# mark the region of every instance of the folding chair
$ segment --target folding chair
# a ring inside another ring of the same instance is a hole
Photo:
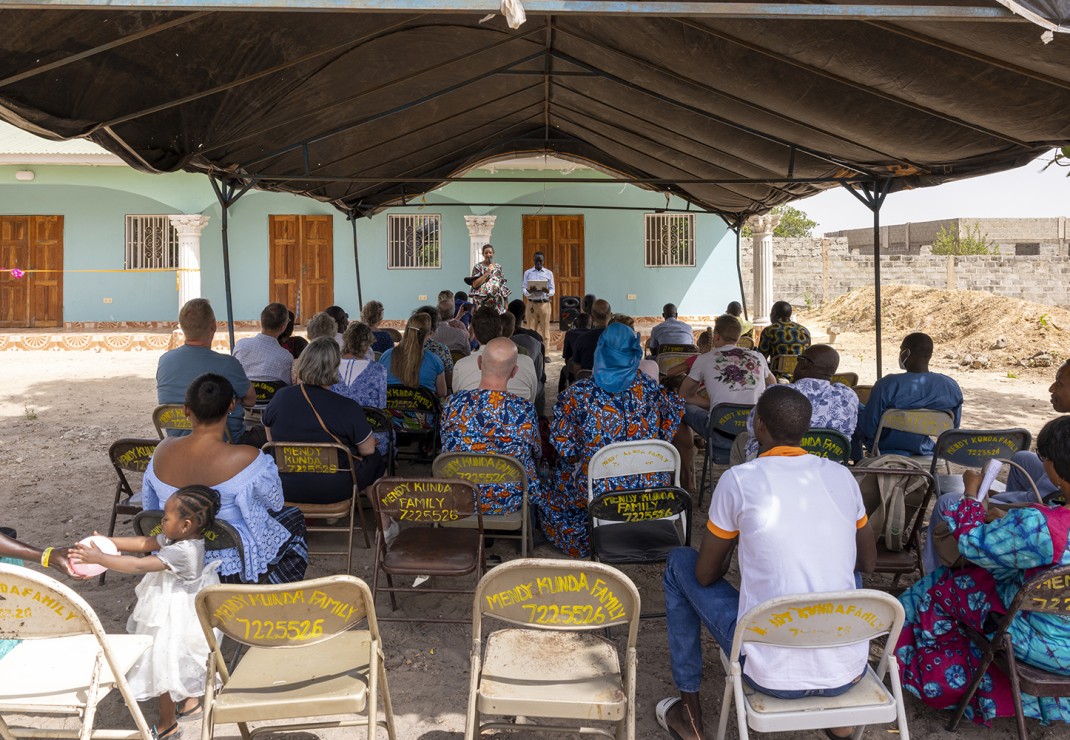
[[[134,516],[141,511],[140,491],[135,493],[126,473],[144,474],[159,442],[155,439],[122,438],[111,444],[108,452],[109,458],[118,477],[107,534],[109,538],[114,535],[118,514]]]
[[[641,599],[631,579],[612,567],[598,563],[562,560],[520,559],[496,567],[480,580],[473,602],[471,668],[465,740],[476,740],[485,730],[539,732],[580,732],[625,740],[635,737],[636,643]],[[550,725],[480,720],[485,714],[566,720],[587,726]],[[626,625],[628,630],[623,671],[615,643],[594,631]],[[503,621],[514,626],[490,633],[483,648],[482,621],[484,617]],[[614,723],[612,728],[585,724],[593,721]]]
[[[402,332],[395,328],[385,327],[380,330],[387,332],[391,337],[395,345],[402,340]]]
[[[377,515],[378,532],[373,570],[372,593],[377,597],[379,591],[389,592],[392,611],[397,609],[396,591],[428,593],[473,593],[473,589],[394,586],[393,576],[436,576],[461,577],[474,573],[476,584],[485,569],[482,513],[476,505],[476,487],[467,481],[436,478],[382,478],[371,487],[371,496]],[[402,527],[396,537],[387,543],[382,527],[384,516],[399,523]],[[382,618],[381,621],[415,621],[465,624],[467,620],[428,618],[417,616],[409,618]],[[454,522],[474,515],[476,519],[476,528],[440,527],[441,523]],[[387,587],[379,587],[380,569],[386,577]]]
[[[724,740],[731,706],[735,702],[739,740],[749,739],[748,726],[758,732],[781,732],[855,726],[852,740],[860,740],[865,725],[896,722],[900,740],[909,740],[909,732],[894,648],[905,619],[903,608],[897,599],[883,592],[859,589],[850,591],[815,593],[771,599],[749,610],[736,624],[730,655],[720,652],[727,678],[720,716],[717,739]],[[784,700],[758,692],[743,682],[740,654],[744,644],[761,644],[793,649],[819,648],[867,643],[886,634],[877,670],[867,665],[864,677],[852,688],[840,696]],[[891,691],[883,684],[886,677],[890,679]]]
[[[877,456],[881,455],[879,448],[881,436],[885,430],[894,430],[937,438],[943,433],[954,428],[954,417],[950,411],[925,409],[888,409],[881,416],[875,434],[871,456]],[[929,456],[911,456],[920,458]]]
[[[803,436],[800,446],[810,454],[828,459],[846,465],[850,458],[850,440],[839,431],[827,428],[812,428]]]
[[[384,433],[388,435],[388,444],[386,461],[389,474],[394,474],[395,460],[395,437],[392,416],[383,409],[363,405],[362,409],[369,425],[375,434]]]
[[[852,387],[859,399],[859,403],[864,404],[868,403],[873,386],[874,385],[856,385]]]
[[[930,471],[937,483],[937,495],[964,491],[961,477],[948,474],[937,475],[937,461],[943,461],[949,474],[951,463],[970,468],[982,467],[989,459],[1007,459],[1013,456],[1016,452],[1030,449],[1032,437],[1028,430],[1021,428],[995,430],[953,429],[941,433],[936,441]]]
[[[243,740],[260,734],[324,728],[366,726],[368,740],[374,739],[381,725],[391,740],[396,737],[382,645],[371,594],[365,582],[348,575],[334,576],[279,585],[219,585],[207,587],[197,595],[197,613],[210,649],[208,662],[201,739],[211,740],[216,724],[237,723]],[[215,630],[249,648],[232,672],[227,668]],[[248,722],[359,714],[363,717],[258,727],[250,732]],[[378,719],[380,693],[385,717]],[[367,619],[367,629],[352,629]]]
[[[900,550],[889,549],[883,538],[877,532],[877,562],[874,572],[894,575],[891,588],[896,589],[902,576],[916,572],[920,575],[923,571],[922,566],[921,532],[925,522],[925,514],[934,495],[936,486],[933,476],[924,470],[915,468],[899,468],[855,467],[852,472],[861,488],[866,489],[866,476],[874,476],[878,478],[885,476],[900,476],[917,477],[924,480],[925,487],[920,497],[916,497],[917,505],[913,506],[907,500],[905,515],[905,526],[907,533],[904,547]]]
[[[755,349],[755,342],[753,337],[748,335],[743,335],[736,341],[736,346],[745,349]]]
[[[154,409],[152,416],[154,426],[159,436],[160,440],[164,439],[168,431],[180,431],[187,432],[192,429],[192,421],[185,415],[184,404],[161,404]],[[224,427],[224,435],[226,442],[231,443],[232,439],[229,427]]]
[[[658,346],[656,353],[658,355],[665,353],[699,354],[698,346],[691,344],[663,344]]]
[[[790,380],[798,363],[799,355],[779,354],[781,355],[774,355],[769,363],[770,369],[777,378],[784,378]]]
[[[334,443],[303,443],[279,441],[265,443],[262,450],[274,458],[280,474],[310,474],[343,476],[351,482],[352,495],[348,498],[332,503],[300,503],[287,501],[286,505],[299,509],[306,518],[319,520],[342,519],[345,523],[341,526],[328,524],[316,525],[306,525],[306,532],[347,532],[347,543],[344,550],[313,550],[309,544],[309,555],[344,555],[346,559],[346,573],[351,572],[354,529],[358,516],[366,549],[371,546],[363,507],[360,503],[360,492],[356,474],[356,465],[348,447]]]
[[[107,635],[93,610],[75,591],[48,576],[23,567],[0,563],[0,593],[4,594],[0,613],[0,638],[22,640],[2,660],[0,675],[0,738],[44,737],[130,739],[152,740],[153,735],[126,681],[126,674],[153,642],[149,635]],[[97,706],[113,689],[118,690],[136,726],[134,730],[94,729]],[[10,726],[4,718],[13,714],[71,715],[80,719],[81,729],[42,729],[36,724],[26,727]]]
[[[719,474],[727,469],[729,461],[729,449],[715,449],[710,441],[715,433],[732,440],[747,429],[747,420],[754,406],[749,404],[717,404],[710,412],[709,425],[706,435],[706,448],[704,453],[698,504],[701,509],[707,486],[707,471],[710,470],[710,488],[712,488],[715,473]]]
[[[522,505],[519,511],[503,515],[482,514],[483,528],[494,532],[496,537],[520,540],[521,557],[527,557],[528,549],[533,537],[531,523],[527,473],[524,467],[515,457],[493,453],[449,452],[437,456],[432,465],[432,475],[437,478],[455,478],[464,480],[476,486],[512,483],[520,485],[522,493]],[[474,515],[447,525],[461,527],[475,527],[478,523]],[[513,531],[519,534],[500,534]]]
[[[427,389],[420,387],[415,388],[398,385],[388,385],[387,390],[386,412],[391,416],[396,436],[396,446],[415,442],[421,444],[429,451],[429,455],[421,454],[418,448],[415,453],[409,453],[407,459],[422,463],[430,463],[438,449],[439,437],[440,402],[437,396]],[[394,452],[397,458],[402,457],[399,449]]]
[[[256,393],[256,404],[254,408],[261,408],[266,407],[279,389],[286,387],[287,383],[275,380],[252,380],[251,383]]]
[[[216,519],[210,527],[204,532],[205,549],[209,551],[216,551],[230,549],[236,549],[240,561],[244,563],[244,546],[240,535],[236,529],[226,521]],[[133,527],[137,535],[144,537],[154,537],[162,532],[161,525],[163,510],[145,510],[138,512],[133,521]]]
[[[687,358],[700,354],[696,351],[690,352],[672,352],[662,351],[658,353],[655,359],[658,365],[660,375],[666,375],[670,369],[689,359]]]
[[[846,372],[844,373],[840,373],[834,374],[831,378],[831,382],[836,383],[840,383],[849,387],[854,388],[857,386],[859,378],[857,373],[851,372]]]
[[[1052,672],[1018,661],[1015,655],[1009,627],[1019,612],[1043,613],[1062,617],[1064,621],[1070,614],[1070,565],[1062,565],[1044,570],[1029,578],[1018,591],[995,633],[989,638],[967,625],[967,634],[982,653],[969,685],[947,726],[948,730],[955,731],[970,701],[976,692],[990,665],[994,663],[1010,679],[1019,740],[1028,740],[1021,700],[1022,692],[1039,697],[1065,697],[1070,695],[1070,677]]]

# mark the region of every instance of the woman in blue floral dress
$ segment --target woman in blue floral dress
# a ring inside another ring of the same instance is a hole
[[[593,377],[569,386],[558,398],[551,427],[551,440],[558,454],[553,483],[543,506],[541,526],[548,539],[561,551],[573,557],[589,556],[587,529],[587,467],[596,450],[615,442],[656,439],[671,441],[682,419],[685,404],[680,397],[668,393],[638,369],[642,354],[640,340],[632,329],[620,323],[612,323],[600,335],[595,355]],[[667,473],[618,477],[597,481],[594,493],[673,483]]]
[[[926,704],[939,709],[954,709],[964,694],[980,660],[980,652],[968,639],[964,624],[991,636],[1025,580],[1046,568],[1070,562],[1067,540],[1070,532],[1070,509],[1035,504],[1003,512],[986,508],[976,497],[981,474],[970,470],[964,477],[967,495],[944,513],[961,555],[972,564],[962,569],[939,568],[900,596],[907,619],[896,648],[903,685]],[[1070,677],[1070,616],[1019,611],[1008,629],[1018,661]],[[1046,424],[1037,439],[1037,451],[1052,482],[1065,491],[1070,490],[1070,416],[1062,416]],[[1015,716],[1010,680],[995,666],[989,668],[964,715],[976,722],[988,725],[994,717]],[[1043,721],[1070,721],[1070,700],[1021,694],[1024,715]]]
[[[342,358],[340,363],[339,372],[340,381],[331,387],[330,390],[354,401],[362,406],[385,410],[386,402],[387,372],[384,366],[374,361],[368,362],[367,355],[374,339],[374,334],[369,326],[361,322],[352,322],[348,326],[343,336]],[[377,452],[385,456],[389,448],[389,432],[375,432]]]

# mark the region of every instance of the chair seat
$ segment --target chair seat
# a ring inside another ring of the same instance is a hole
[[[522,526],[522,511],[501,515],[483,515],[483,526],[484,530],[504,531],[509,530],[520,530]],[[453,522],[444,522],[443,526],[447,527],[478,528],[478,517],[473,515]]]
[[[225,687],[215,698],[214,719],[216,724],[239,721],[271,720],[310,716],[347,714],[363,712],[367,701],[368,663],[363,659],[354,667],[357,658],[369,655],[370,637],[368,631],[347,631],[321,643],[287,649],[282,653],[275,649],[251,647],[238,664]]]
[[[748,705],[748,725],[757,732],[772,732],[874,724],[894,722],[897,715],[895,698],[879,679],[871,667],[867,667],[866,674],[858,684],[849,691],[837,697],[815,697],[787,700],[770,696],[754,690],[744,682],[743,687],[744,698]],[[727,656],[722,652],[722,664],[727,663]]]
[[[473,572],[479,565],[478,551],[480,534],[477,530],[457,528],[434,528],[420,527],[403,529],[388,547],[382,562],[383,570],[392,575],[462,575]]]
[[[295,507],[301,511],[304,516],[314,518],[331,518],[348,516],[352,501],[348,498],[337,502],[323,504],[305,503],[284,502],[285,506]]]
[[[617,523],[600,523],[592,529],[592,547],[599,561],[609,563],[647,563],[665,559],[670,551],[684,544],[678,525],[679,517],[643,522]]]
[[[477,700],[479,713],[541,717],[549,716],[567,719],[619,721],[624,716],[627,704],[617,650],[611,642],[590,632],[543,631],[524,629],[503,629],[488,636]]]
[[[27,640],[16,645],[2,660],[3,669],[0,673],[0,709],[4,712],[61,712],[85,705],[95,659],[101,648],[93,635],[77,635],[43,640]],[[152,637],[145,635],[106,635],[108,647],[118,668],[126,674],[152,643]],[[103,698],[113,686],[114,676],[105,661],[98,696]]]
[[[877,557],[875,571],[883,573],[899,573],[908,574],[914,572],[917,566],[916,556],[913,549],[904,549],[900,551],[889,551],[881,540],[877,542]]]

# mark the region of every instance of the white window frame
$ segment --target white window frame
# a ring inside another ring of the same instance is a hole
[[[179,240],[177,231],[171,223],[168,215],[152,214],[127,214],[125,218],[124,237],[124,270],[147,269],[177,269],[179,265]]]
[[[696,225],[695,214],[685,213],[646,213],[644,217],[644,266],[649,268],[672,267],[696,267]],[[674,249],[671,232],[673,221],[683,225],[682,243]]]
[[[419,214],[389,214],[387,221],[387,269],[442,269],[442,214]],[[437,236],[437,246],[429,244],[419,247],[411,245],[410,241],[418,231],[429,226],[434,239]]]

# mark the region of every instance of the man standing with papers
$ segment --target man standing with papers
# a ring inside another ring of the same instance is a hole
[[[550,319],[550,302],[555,293],[554,277],[552,272],[544,267],[544,254],[540,251],[536,251],[533,257],[534,267],[523,272],[522,290],[527,306],[527,317],[530,328],[539,333],[545,341],[549,341]]]

